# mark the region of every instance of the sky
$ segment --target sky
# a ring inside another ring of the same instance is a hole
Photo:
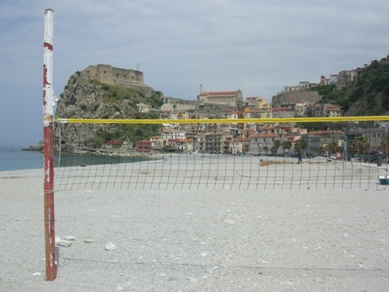
[[[175,0],[164,1],[158,0],[81,0],[0,0],[0,145],[34,145],[43,138],[43,50],[44,12],[48,7],[54,10],[54,66],[53,80],[54,94],[59,97],[71,75],[91,65],[108,64],[114,67],[139,70],[143,72],[145,83],[167,96],[193,100],[198,96],[201,83],[204,91],[218,91],[241,90],[244,98],[253,96],[265,98],[271,103],[271,98],[286,86],[298,85],[300,81],[319,82],[321,75],[327,76],[363,66],[373,60],[379,60],[389,54],[389,16],[389,0],[329,0],[325,1],[307,0],[282,1],[276,0],[199,0],[195,1]]]

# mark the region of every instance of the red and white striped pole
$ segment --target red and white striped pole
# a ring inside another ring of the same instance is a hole
[[[46,279],[49,281],[56,279],[57,268],[55,244],[55,231],[54,200],[54,155],[53,120],[54,100],[53,85],[52,81],[53,77],[53,9],[45,9],[45,16],[44,43],[43,89],[43,121],[44,165],[44,218],[45,240]]]

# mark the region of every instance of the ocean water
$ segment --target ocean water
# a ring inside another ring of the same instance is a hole
[[[8,146],[0,145],[0,171],[20,170],[27,169],[43,169],[43,153],[32,151],[22,151],[21,149],[26,146]],[[60,160],[57,153],[54,158],[55,167],[57,167],[59,161],[61,167],[85,165],[113,164],[124,163],[133,163],[148,160],[147,158],[131,157],[119,157],[87,155],[68,155],[62,154]]]
[[[16,170],[31,169],[39,169],[39,168],[43,169],[43,154],[39,152],[31,151],[22,151],[21,149],[27,146],[10,146],[0,145],[0,171]]]

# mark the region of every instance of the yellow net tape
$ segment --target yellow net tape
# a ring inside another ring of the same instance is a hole
[[[200,124],[223,123],[292,123],[305,122],[303,123],[320,122],[334,122],[379,121],[389,121],[389,116],[350,116],[348,117],[324,117],[290,118],[256,118],[234,119],[92,119],[70,118],[57,118],[56,121],[60,123],[75,123],[98,124],[166,124]]]

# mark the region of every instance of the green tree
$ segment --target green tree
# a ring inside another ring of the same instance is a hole
[[[271,148],[274,148],[274,150],[271,149],[271,151],[274,155],[275,154],[277,153],[279,148],[281,145],[281,141],[279,140],[275,140],[274,142],[274,146]]]
[[[337,152],[341,151],[342,148],[339,146],[338,146],[337,142],[334,141],[329,143],[325,146],[324,150],[325,149],[330,154],[335,154]]]
[[[319,146],[317,149],[317,153],[320,155],[324,154],[325,152],[325,150],[323,146]]]
[[[275,145],[274,145],[270,148],[270,152],[273,154],[276,154],[277,153],[277,149]]]
[[[289,150],[290,150],[292,146],[292,142],[288,140],[286,140],[282,142],[281,146],[282,146],[284,150],[284,154],[285,156],[285,152],[289,152]]]
[[[381,143],[382,152],[383,152],[386,158],[388,158],[389,154],[389,134],[385,134],[387,135],[382,136]]]
[[[326,124],[321,122],[301,122],[297,124],[297,126],[303,129],[307,129],[309,132],[314,131],[322,130],[326,130]],[[308,116],[311,117],[313,117],[313,115]]]
[[[162,151],[166,153],[167,152],[169,152],[170,146],[169,145],[165,145],[162,150]]]
[[[357,136],[355,140],[352,144],[352,148],[353,147],[357,149],[358,149],[358,153],[362,155],[366,153],[370,146],[370,145],[367,141],[366,137],[360,136],[358,138]]]
[[[298,150],[304,151],[304,149],[306,149],[308,145],[308,142],[305,140],[300,140],[296,142],[295,145],[295,149]]]

